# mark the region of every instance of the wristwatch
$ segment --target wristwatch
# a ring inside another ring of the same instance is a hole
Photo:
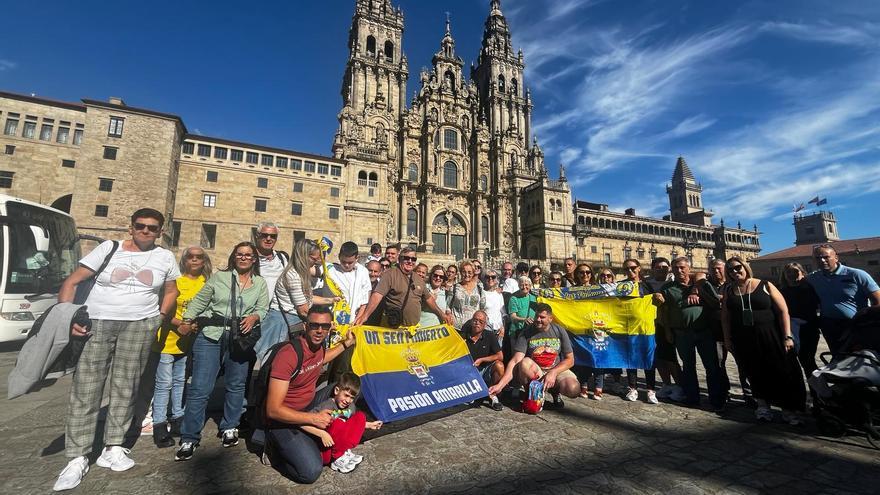
[[[786,340],[792,340],[792,341],[794,340],[792,335],[787,335],[783,338]]]

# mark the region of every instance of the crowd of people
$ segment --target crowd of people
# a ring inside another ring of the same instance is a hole
[[[343,474],[352,471],[364,458],[354,452],[365,430],[383,426],[356,409],[361,380],[351,371],[354,331],[335,347],[326,346],[335,323],[330,306],[343,298],[349,304],[353,325],[403,326],[449,324],[459,331],[488,387],[488,407],[500,412],[502,393],[516,393],[538,378],[550,395],[546,408],[564,408],[563,397],[602,399],[609,378],[624,401],[639,400],[639,372],[644,376],[645,402],[659,405],[660,398],[698,408],[701,398],[696,362],[698,354],[705,372],[710,409],[723,412],[732,394],[726,361],[733,357],[745,401],[754,405],[757,420],[773,421],[775,405],[786,423],[800,425],[807,400],[804,377],[816,369],[816,351],[821,334],[835,354],[846,350],[848,326],[857,315],[880,308],[880,288],[865,272],[841,265],[832,245],[815,246],[814,255],[820,269],[809,274],[797,263],[786,266],[780,285],[755,278],[747,262],[739,257],[714,261],[707,273],[694,272],[687,257],[653,259],[647,268],[637,259],[626,259],[620,272],[571,259],[545,274],[543,266],[509,262],[485,270],[479,259],[446,266],[419,264],[418,253],[410,246],[373,244],[364,258],[355,242],[342,242],[325,274],[321,246],[313,240],[298,240],[290,254],[275,250],[279,229],[269,222],[258,225],[255,239],[235,245],[222,270],[216,271],[205,249],[195,246],[182,250],[180,260],[156,243],[164,226],[164,216],[149,208],[133,213],[128,238],[115,249],[109,240],[88,254],[60,289],[59,302],[73,302],[78,285],[95,280],[86,302],[92,325],[72,325],[72,336],[87,339],[71,387],[65,442],[68,463],[53,486],[56,491],[76,488],[88,471],[105,384],[109,381],[109,404],[98,466],[121,472],[135,465],[122,443],[135,415],[134,407],[146,368],[156,366],[151,419],[153,440],[160,449],[180,444],[173,457],[178,462],[193,458],[201,442],[208,401],[222,368],[224,401],[218,441],[226,448],[237,446],[245,412],[267,422],[264,457],[278,472],[299,483],[315,482],[325,465]],[[650,296],[657,307],[654,363],[648,370],[576,367],[570,334],[554,321],[552,307],[537,301],[535,289],[600,286],[612,293],[615,281],[636,282],[639,296]],[[249,403],[253,369],[269,371],[265,402]]]

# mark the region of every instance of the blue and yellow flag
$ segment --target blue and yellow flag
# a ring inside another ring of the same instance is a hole
[[[335,324],[334,331],[331,335],[328,344],[331,349],[342,343],[347,335],[352,316],[350,303],[346,299],[344,295],[330,276],[326,259],[332,250],[333,244],[331,240],[326,236],[321,239],[315,241],[320,247],[323,273],[323,282],[330,292],[340,299],[332,305],[332,310]]]
[[[394,329],[367,326],[349,327],[355,333],[357,341],[351,362],[353,371],[361,377],[361,391],[374,415],[383,422],[393,421],[443,409],[458,404],[472,401],[488,395],[488,389],[478,370],[473,364],[467,345],[458,333],[449,324],[427,327],[413,327]]]
[[[549,304],[552,308],[555,322],[564,327],[571,334],[576,364],[599,368],[653,369],[655,341],[655,327],[656,309],[653,305],[651,296],[638,297],[638,286],[631,282],[621,282],[612,288],[599,286],[579,288],[541,289],[537,302]]]

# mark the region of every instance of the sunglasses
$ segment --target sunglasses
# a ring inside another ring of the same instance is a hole
[[[531,275],[542,275],[542,272],[538,271],[533,271],[535,272],[531,272]]]
[[[495,275],[488,275],[484,278],[489,279],[495,279],[498,277]]]
[[[743,269],[743,265],[733,265],[735,266],[730,266],[728,269],[728,271],[733,272],[738,272],[742,270]]]
[[[253,257],[253,255],[248,253],[236,253],[235,256],[236,258],[241,259],[252,259]]]
[[[433,276],[431,277],[445,280],[446,278],[445,274],[441,274],[435,273],[431,275]]]
[[[415,262],[417,261],[417,257],[407,256],[401,256],[400,259],[405,262]]]
[[[601,276],[599,277],[604,278],[613,278],[614,276],[613,274],[605,273],[599,275]]]
[[[279,234],[267,233],[259,233],[259,237],[262,239],[277,239],[278,235]]]
[[[639,269],[639,266],[635,266],[629,265],[631,266],[626,266],[626,269],[629,270],[635,270]]]
[[[193,260],[200,260],[204,259],[204,254],[189,254],[187,257],[188,259]]]
[[[560,282],[563,280],[560,278],[555,278],[555,277],[551,279],[551,281],[556,282]]]
[[[580,270],[576,271],[576,274],[580,275],[584,275],[591,274],[592,272],[588,270]]]
[[[160,226],[156,224],[144,224],[136,221],[133,225],[133,229],[136,231],[148,230],[151,233],[158,233],[160,229]]]
[[[391,266],[390,263],[381,263],[381,266],[385,268],[389,268]]]
[[[307,325],[310,330],[316,330],[320,329],[323,330],[328,331],[332,328],[332,323],[323,323],[307,322]]]

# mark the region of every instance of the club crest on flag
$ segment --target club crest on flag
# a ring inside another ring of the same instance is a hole
[[[410,374],[415,375],[423,386],[428,386],[434,383],[429,374],[430,368],[421,361],[419,354],[412,346],[407,346],[402,355],[407,364],[407,368]]]

